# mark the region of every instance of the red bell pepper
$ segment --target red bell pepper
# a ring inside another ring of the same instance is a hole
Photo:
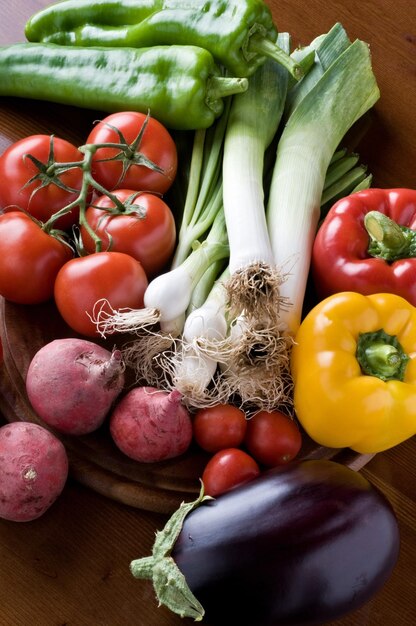
[[[329,211],[318,230],[313,247],[311,268],[316,293],[320,299],[339,291],[354,291],[366,295],[377,293],[394,293],[407,299],[412,305],[416,305],[416,190],[404,188],[388,189],[371,188],[350,195],[338,201]]]

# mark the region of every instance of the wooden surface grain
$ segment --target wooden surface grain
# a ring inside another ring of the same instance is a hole
[[[18,524],[0,520],[0,626],[175,626],[192,624],[192,620],[182,620],[163,608],[158,608],[150,583],[134,581],[128,571],[131,559],[149,554],[156,530],[162,527],[166,519],[163,515],[144,512],[106,498],[70,479],[62,496],[42,518],[30,523]],[[381,91],[381,98],[374,110],[371,123],[359,146],[359,154],[374,176],[374,185],[386,187],[416,186],[416,119],[414,103],[416,99],[416,3],[408,0],[335,0],[328,2],[313,0],[306,2],[268,0],[280,30],[292,33],[293,44],[304,43],[327,30],[338,20],[344,25],[352,39],[361,38],[370,44],[374,69]],[[397,515],[401,533],[401,551],[398,563],[390,579],[381,591],[365,606],[335,623],[340,626],[414,626],[416,618],[416,437],[376,457],[360,471],[389,497]],[[0,102],[0,150],[23,135],[35,132],[53,132],[53,124],[57,123],[67,139],[77,139],[88,127],[89,115],[68,107],[47,107],[51,117],[46,116],[41,103],[27,103],[4,98]],[[48,4],[47,0],[16,0],[12,3],[2,1],[2,18],[0,24],[0,46],[24,40],[23,24],[33,12]]]

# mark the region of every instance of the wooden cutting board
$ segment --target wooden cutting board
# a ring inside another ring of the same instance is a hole
[[[55,433],[63,442],[68,452],[72,475],[83,484],[108,497],[137,508],[162,513],[171,513],[183,500],[187,500],[199,490],[199,478],[209,457],[194,446],[182,457],[165,462],[146,464],[136,462],[123,455],[112,442],[106,423],[97,431],[89,435],[80,437],[65,436]],[[53,302],[34,306],[15,305],[0,298],[0,333],[4,354],[3,363],[0,370],[0,409],[7,421],[26,420],[46,426],[31,408],[25,389],[25,378],[32,357],[43,345],[56,338],[75,336],[73,332],[62,320]],[[335,459],[358,470],[372,457],[345,450],[336,450],[318,446],[305,435],[300,457],[328,458]],[[112,337],[111,346],[115,343]]]

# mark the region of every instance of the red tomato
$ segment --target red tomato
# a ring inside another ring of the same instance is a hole
[[[54,294],[57,307],[64,320],[74,331],[87,336],[95,336],[99,334],[95,323],[90,317],[96,316],[95,306],[98,301],[105,300],[108,304],[103,303],[103,309],[110,314],[112,309],[129,308],[135,309],[143,307],[143,298],[147,283],[146,275],[140,263],[127,254],[116,252],[100,252],[89,255],[72,259],[63,266],[56,277]]]
[[[258,462],[268,467],[273,467],[287,463],[296,457],[300,450],[302,443],[302,438],[301,433],[295,421],[279,411],[261,411],[248,420],[246,434],[244,442],[247,449]]]
[[[218,404],[218,405],[201,409],[196,412],[193,422],[193,434],[195,440],[201,448],[208,452],[216,452],[222,449],[229,448],[236,448],[240,446],[244,438],[247,425],[247,421],[244,412],[233,405],[227,404]]]
[[[10,301],[22,304],[37,304],[48,300],[53,297],[54,283],[59,270],[73,255],[72,250],[65,244],[45,231],[28,215],[20,211],[11,211],[0,215],[0,294],[5,298]]]
[[[86,211],[86,220],[101,240],[103,249],[109,249],[129,254],[141,262],[148,277],[154,276],[164,268],[171,257],[173,253],[176,241],[176,230],[174,217],[169,207],[159,196],[144,192],[138,192],[131,190],[121,189],[114,191],[114,195],[122,202],[127,204],[124,213],[112,213],[104,209],[114,209],[115,203],[104,195],[97,199]],[[81,230],[82,241],[85,248],[90,253],[95,251],[94,241],[82,225]]]
[[[76,199],[81,188],[83,175],[82,170],[78,168],[69,169],[57,177],[58,183],[65,185],[68,189],[63,189],[45,172],[50,161],[65,162],[82,162],[83,156],[74,145],[63,139],[53,136],[53,156],[51,152],[51,136],[38,134],[26,137],[9,146],[0,157],[0,207],[22,208],[42,222],[46,222],[52,215]],[[55,228],[68,229],[78,220],[78,210],[74,209],[54,223]],[[32,177],[40,173],[41,177],[25,186]],[[37,166],[28,155],[35,157],[42,165]],[[78,191],[69,191],[69,187]]]
[[[131,153],[124,162],[127,169],[123,177],[123,161],[119,160],[107,161],[105,160],[122,152],[116,148],[106,148],[98,149],[93,158],[93,168],[92,172],[94,179],[108,190],[112,190],[116,188],[127,188],[135,190],[164,193],[170,188],[176,175],[177,167],[177,151],[176,146],[169,132],[159,121],[142,113],[128,111],[114,113],[101,120],[90,133],[87,139],[87,143],[99,144],[106,143],[121,143],[119,135],[115,129],[121,132],[125,142],[131,147]],[[133,144],[142,131],[142,135],[137,145]],[[150,165],[155,164],[156,169]]]
[[[239,448],[227,448],[216,453],[208,462],[204,470],[202,477],[205,493],[213,497],[230,490],[239,485],[247,482],[253,479],[260,474],[259,466],[251,456]]]

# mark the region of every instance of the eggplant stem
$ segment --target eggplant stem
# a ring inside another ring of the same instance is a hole
[[[201,481],[201,488],[199,496],[195,501],[188,503],[182,503],[179,508],[175,511],[162,530],[157,532],[152,551],[152,556],[133,560],[130,564],[130,570],[134,578],[152,580],[155,592],[160,605],[164,605],[172,611],[183,617],[192,617],[196,621],[202,621],[205,612],[203,607],[195,597],[189,587],[184,576],[170,555],[181,531],[185,517],[201,503],[212,498],[204,494],[204,487]]]

